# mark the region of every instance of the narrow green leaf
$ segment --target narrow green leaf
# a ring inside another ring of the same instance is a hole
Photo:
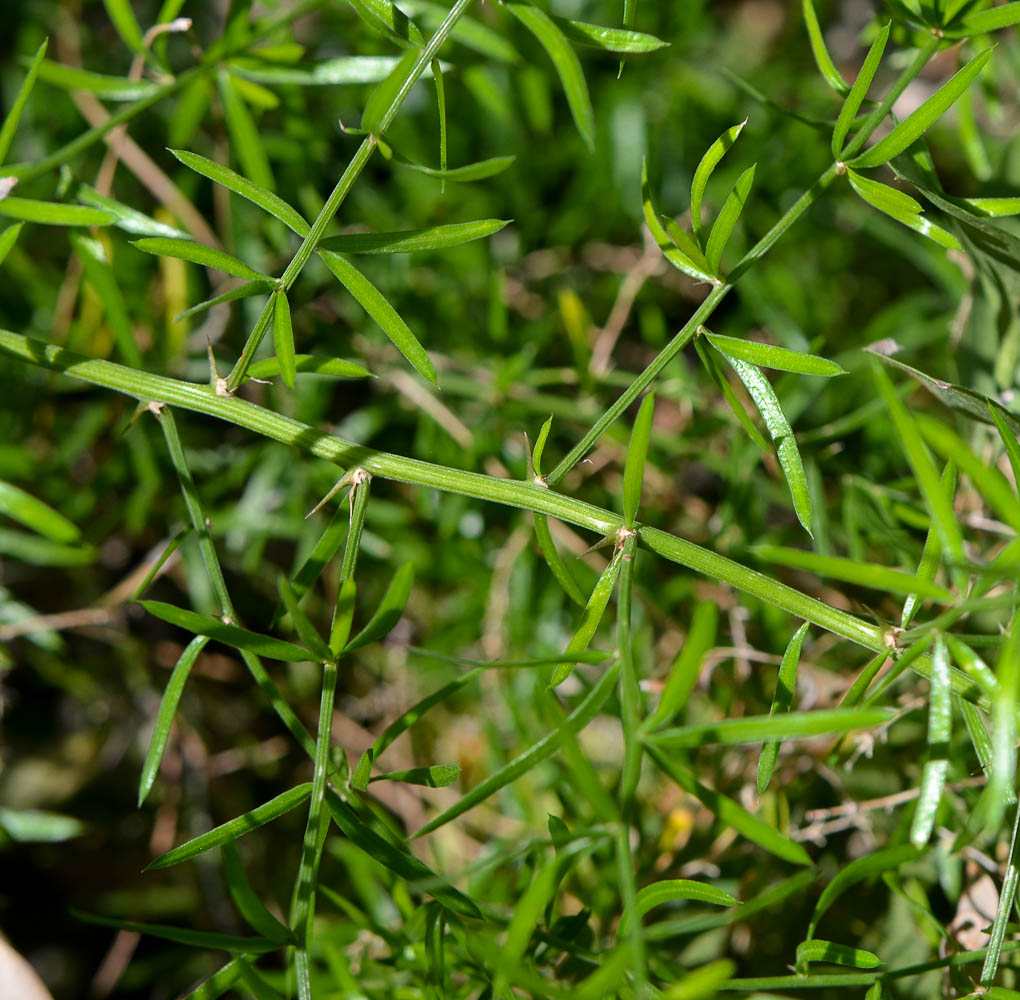
[[[698,244],[704,246],[704,240],[701,211],[704,194],[712,174],[724,155],[733,145],[747,123],[746,120],[726,130],[708,149],[698,164],[692,182],[690,208],[693,232]]]
[[[79,544],[72,546],[16,531],[0,529],[0,554],[37,566],[76,566],[92,564],[96,559],[98,554],[94,547]]]
[[[810,536],[812,514],[810,494],[799,451],[795,438],[772,386],[757,367],[739,359],[724,354],[755,403],[776,446],[780,463],[789,488],[798,519]]]
[[[424,47],[425,39],[416,24],[408,18],[406,14],[389,0],[347,0],[357,14],[369,27],[396,44],[404,48],[411,47]]]
[[[897,868],[902,864],[915,860],[921,855],[913,845],[903,844],[879,850],[852,861],[842,869],[824,889],[818,899],[809,927],[807,937],[811,939],[821,918],[837,899],[854,885],[867,878]]]
[[[352,233],[326,239],[319,244],[319,249],[346,254],[407,253],[448,248],[489,236],[505,227],[509,220],[487,219],[391,233]]]
[[[144,870],[166,868],[190,859],[206,851],[237,839],[247,833],[291,811],[308,798],[311,791],[311,783],[307,782],[292,788],[257,807],[163,854],[152,861]]]
[[[703,345],[701,337],[697,337],[694,342],[697,354],[728,405],[743,429],[762,452],[771,455],[771,449],[765,438],[746,412],[742,403],[727,380],[714,354]]]
[[[374,378],[372,373],[359,364],[341,359],[302,354],[296,354],[293,359],[295,372],[347,378]],[[271,378],[281,373],[281,364],[279,358],[270,358],[250,365],[246,373],[247,378]]]
[[[954,235],[926,218],[922,213],[921,205],[903,192],[857,173],[851,169],[847,169],[847,175],[852,188],[866,202],[907,227],[927,237],[945,248],[954,249],[962,249],[960,243]]]
[[[107,258],[104,246],[99,242],[81,234],[72,232],[69,237],[76,256],[80,262],[85,276],[101,303],[104,315],[113,333],[119,351],[125,362],[135,368],[142,367],[142,356],[135,339],[134,330],[125,301],[114,272]]]
[[[740,175],[722,207],[713,225],[705,246],[705,257],[712,274],[718,275],[720,271],[722,256],[734,228],[741,214],[754,180],[756,165],[752,165]]]
[[[135,54],[144,54],[144,47],[142,33],[129,0],[102,0],[112,23],[123,41]]]
[[[969,14],[965,16],[958,27],[964,34],[971,36],[993,32],[1020,23],[1020,2],[1012,2],[981,11]]]
[[[882,964],[881,960],[871,952],[826,940],[813,939],[800,943],[796,950],[796,962],[798,967],[806,967],[811,962],[823,962],[864,969],[876,968]]]
[[[314,653],[320,661],[324,662],[332,659],[330,649],[298,604],[298,598],[285,574],[281,574],[278,579],[278,587],[281,599],[303,644]]]
[[[613,28],[554,16],[554,23],[569,41],[608,52],[624,54],[648,53],[668,46],[668,43],[652,35],[624,28]]]
[[[550,432],[553,420],[551,415],[545,422],[540,430],[531,458],[533,472],[538,477],[542,478],[542,460],[546,443]]]
[[[221,997],[239,980],[243,963],[242,958],[234,958],[209,977],[201,982],[195,989],[180,998],[180,1000],[217,1000]]]
[[[873,80],[885,49],[892,23],[887,23],[878,34],[871,46],[860,71],[842,107],[833,132],[831,147],[833,158],[840,160],[845,140]]]
[[[949,764],[948,753],[952,732],[952,694],[949,659],[943,635],[937,633],[933,653],[929,704],[928,743],[930,756],[923,768],[919,796],[910,832],[911,843],[919,849],[928,844],[944,788]]]
[[[179,703],[192,668],[199,655],[209,640],[207,636],[195,636],[178,658],[162,696],[140,777],[138,793],[138,807],[142,805],[150,792],[159,770]]]
[[[45,56],[48,44],[48,39],[44,39],[37,49],[27,71],[24,79],[0,128],[0,165],[4,162],[9,151],[23,111],[31,94]]]
[[[551,59],[564,89],[577,129],[590,150],[594,152],[595,138],[595,119],[587,86],[579,60],[560,29],[548,14],[532,5],[514,0],[506,0],[504,7],[524,25],[535,37]]]
[[[724,336],[713,333],[705,327],[703,333],[712,345],[721,353],[729,357],[739,359],[766,368],[802,374],[830,377],[846,374],[845,370],[838,364],[822,357],[793,351],[780,347],[739,338]]]
[[[593,637],[603,617],[622,567],[623,548],[616,548],[613,558],[603,571],[587,602],[579,624],[564,653],[565,657],[572,657],[585,650]],[[573,671],[575,661],[565,660],[554,669],[549,687],[556,687],[568,678]]]
[[[361,632],[348,642],[344,648],[345,655],[363,646],[379,640],[387,635],[397,623],[402,615],[408,599],[414,579],[413,564],[408,562],[399,567],[391,580],[375,613]]]
[[[646,720],[642,728],[644,732],[652,732],[662,724],[673,719],[685,705],[690,694],[696,684],[705,655],[715,645],[718,621],[718,609],[715,603],[710,601],[700,601],[695,605],[682,649],[675,659],[658,705],[653,713]]]
[[[49,225],[70,226],[105,226],[116,222],[116,216],[109,211],[86,206],[13,197],[0,198],[0,214],[26,221]]]
[[[82,912],[69,907],[71,915],[85,923],[139,933],[193,947],[251,954],[263,954],[277,950],[280,946],[275,942],[259,937],[245,937],[125,920],[120,920]]]
[[[963,717],[978,763],[982,769],[987,768],[991,761],[993,753],[992,745],[980,711],[967,699],[957,697],[957,704]]]
[[[274,189],[275,183],[264,146],[250,111],[238,92],[231,76],[225,69],[221,69],[216,76],[217,83],[230,140],[231,149],[246,176],[257,185],[269,191]]]
[[[0,265],[16,242],[24,223],[16,223],[9,226],[0,233]]]
[[[270,278],[262,278],[247,282],[211,299],[205,300],[178,314],[175,318],[175,323],[205,312],[218,305],[270,292],[273,288],[275,283]],[[279,362],[274,358],[267,362],[275,366],[272,372],[276,375],[279,371]],[[257,367],[253,364],[245,374],[250,375],[252,369]]]
[[[855,707],[863,702],[869,686],[889,658],[889,650],[878,654],[868,661],[858,674],[840,702],[840,707]]]
[[[265,906],[255,893],[245,872],[236,843],[232,840],[227,840],[223,845],[224,872],[229,892],[240,914],[253,930],[266,939],[276,942],[280,946],[294,943],[294,936],[290,929],[281,923]]]
[[[349,784],[351,788],[357,791],[366,791],[371,780],[371,774],[374,757],[371,749],[364,751],[359,760],[352,773]]]
[[[662,730],[647,737],[650,742],[673,749],[697,747],[708,744],[737,744],[771,740],[795,739],[868,728],[881,725],[895,717],[895,710],[882,708],[861,708],[849,709],[838,708],[801,712],[791,712],[776,716],[751,716]]]
[[[915,423],[926,441],[945,459],[953,462],[962,474],[966,475],[977,490],[998,515],[1016,531],[1020,531],[1020,500],[1007,479],[996,467],[985,465],[963,439],[944,423],[926,414],[919,413],[913,416]],[[956,559],[961,563],[965,562],[961,542],[960,554]]]
[[[503,997],[513,995],[509,987],[520,967],[529,943],[537,928],[542,915],[555,894],[559,878],[559,860],[553,857],[534,872],[525,890],[516,901],[504,941],[498,955],[491,996]]]
[[[930,582],[934,580],[941,562],[942,550],[937,527],[932,522],[929,526],[916,575],[920,578]],[[921,603],[921,595],[911,593],[905,600],[901,617],[901,627],[905,629],[909,626]],[[951,500],[955,492],[955,466],[948,462],[939,481]]]
[[[771,717],[789,712],[796,687],[796,680],[803,641],[810,624],[805,622],[792,637],[784,653],[779,672],[775,691],[770,712]],[[764,793],[772,777],[778,756],[780,741],[773,740],[763,744],[759,759],[757,774],[757,785],[759,796]]]
[[[995,829],[1004,806],[1014,796],[1017,768],[1017,705],[1020,700],[1020,613],[1015,613],[1007,638],[1000,649],[996,664],[996,674],[999,687],[992,701],[991,713],[992,731],[992,758],[989,770],[989,793],[993,800],[988,825]]]
[[[640,920],[654,907],[678,900],[691,900],[721,906],[739,906],[741,901],[725,891],[704,883],[685,879],[673,879],[660,881],[644,887],[636,893],[633,909],[626,909],[622,915],[617,930],[617,940],[625,939],[634,920]]]
[[[370,777],[369,782],[384,780],[394,781],[431,787],[445,787],[456,782],[459,778],[461,769],[457,764],[443,764],[386,773]]]
[[[339,658],[349,639],[353,621],[357,589],[355,581],[350,578],[343,580],[338,591],[337,601],[331,626],[329,640],[329,647],[334,658]]]
[[[274,295],[274,311],[273,326],[275,354],[284,384],[293,390],[296,370],[294,342],[290,308],[285,290],[278,289]]]
[[[986,955],[979,981],[984,986],[990,986],[996,975],[1003,948],[1006,931],[1016,898],[1018,885],[1020,881],[1020,869],[1016,857],[1017,836],[1020,829],[1020,805],[1018,805],[1013,828],[1006,868],[995,916],[989,936]]]
[[[573,602],[584,608],[586,600],[577,583],[575,582],[554,543],[548,523],[548,519],[546,515],[535,513],[533,519],[537,541],[541,552],[556,579]]]
[[[399,165],[442,180],[459,182],[463,183],[485,179],[505,171],[515,162],[516,156],[507,156],[495,157],[458,167],[438,169],[415,162],[393,150],[393,161]]]
[[[271,278],[258,272],[226,252],[191,241],[157,237],[134,240],[132,245],[144,252],[186,260],[210,268],[214,268],[243,279],[262,283],[271,282]],[[5,202],[0,202],[1,209]]]
[[[326,788],[326,803],[337,826],[353,843],[375,860],[409,883],[409,887],[421,892],[426,892],[452,911],[466,917],[479,919],[482,915],[473,900],[448,884],[445,880],[404,849],[397,847],[383,838],[370,827],[331,788]]]
[[[362,116],[362,129],[381,138],[383,120],[414,71],[421,52],[416,48],[411,48],[404,53],[390,72],[375,88],[369,98]]]
[[[1020,442],[1015,431],[1009,425],[1003,416],[1000,408],[989,402],[988,408],[1003,444],[1008,458],[1013,475],[1015,485],[1020,489]]]
[[[169,623],[199,635],[207,636],[232,647],[270,658],[291,662],[307,662],[316,660],[315,654],[297,645],[243,629],[235,625],[227,624],[163,602],[143,600],[139,602],[149,613]]]
[[[668,234],[661,221],[651,196],[647,172],[647,161],[643,159],[642,170],[642,188],[643,210],[646,223],[661,252],[672,265],[695,280],[707,282],[719,285],[719,281],[711,275],[703,254],[693,239],[689,237],[677,226],[672,228]]]
[[[46,83],[64,90],[90,93],[103,100],[114,101],[133,101],[151,97],[159,91],[159,85],[155,81],[102,74],[52,61],[40,62],[38,69],[38,78]]]
[[[320,255],[330,270],[379,326],[396,347],[422,376],[434,384],[438,384],[435,369],[425,350],[406,324],[376,287],[344,257],[328,250],[318,250]]]
[[[71,521],[40,500],[18,487],[0,480],[0,513],[9,517],[36,532],[56,542],[71,544],[81,539],[81,532]]]
[[[689,770],[670,757],[660,748],[650,742],[645,745],[649,756],[663,772],[682,788],[701,802],[727,828],[732,828],[746,838],[777,857],[794,864],[808,866],[812,864],[811,858],[801,845],[785,837],[772,827],[751,814],[732,799],[700,783]]]
[[[771,545],[760,545],[752,547],[755,555],[766,561],[809,571],[821,576],[837,579],[857,585],[908,594],[915,593],[931,599],[947,603],[953,600],[951,592],[933,583],[906,572],[895,570],[878,564],[857,561],[841,557],[821,555],[810,551]]]
[[[998,695],[999,683],[995,675],[987,664],[958,636],[948,633],[943,637],[952,656],[962,671],[975,680],[985,695],[993,702]]]
[[[471,809],[523,775],[554,754],[560,746],[565,737],[564,732],[577,733],[584,729],[599,713],[602,707],[614,691],[619,670],[619,664],[613,664],[568,716],[562,722],[561,726],[549,733],[527,750],[482,781],[455,803],[412,835],[412,840],[430,833]]]
[[[112,225],[126,232],[141,236],[163,237],[190,240],[189,234],[185,231],[170,225],[158,222],[143,213],[97,191],[85,183],[78,185],[77,192],[77,199],[84,204],[111,212],[116,218]]]
[[[1014,197],[971,198],[962,199],[966,204],[977,213],[991,218],[1010,216],[1020,214],[1020,198]]]
[[[889,378],[879,366],[875,364],[874,372],[879,391],[890,413],[897,436],[915,476],[939,535],[941,545],[953,563],[959,565],[965,561],[962,537],[950,498],[940,482],[937,471],[918,430],[918,426],[896,393]]]
[[[281,221],[301,237],[307,237],[310,227],[301,214],[280,197],[227,167],[207,158],[185,150],[170,149],[171,154],[187,167],[251,202]]]
[[[900,123],[886,136],[847,165],[859,169],[877,167],[903,152],[925,133],[931,125],[946,112],[949,108],[970,85],[990,59],[992,52],[990,47],[970,61],[932,96]]]
[[[813,0],[802,0],[802,10],[813,54],[817,65],[823,77],[831,88],[840,95],[847,95],[851,89],[838,70],[827,50],[814,6]]]
[[[234,79],[242,78],[271,86],[324,87],[378,83],[386,79],[400,60],[393,56],[348,56],[318,61],[297,67],[268,64],[260,60],[238,57],[231,60],[231,71]],[[422,74],[427,78],[430,69]]]
[[[872,354],[889,367],[895,367],[915,379],[944,405],[963,413],[985,424],[993,422],[988,412],[991,407],[996,408],[1000,418],[1013,430],[1014,434],[1020,434],[1020,421],[997,402],[984,395],[966,387],[935,378],[896,359],[873,350]]]
[[[644,397],[635,420],[626,458],[623,481],[623,511],[626,528],[633,528],[640,503],[642,491],[644,470],[650,438],[654,408],[654,394],[650,393]]]

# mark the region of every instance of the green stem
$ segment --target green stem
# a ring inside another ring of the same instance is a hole
[[[326,228],[333,219],[377,147],[377,136],[371,135],[364,139],[325,203],[281,278],[280,282],[286,290],[291,287],[315,250]],[[458,0],[420,54],[413,68],[380,121],[379,134],[383,134],[392,122],[413,86],[434,58],[460,18],[474,0]],[[264,310],[248,338],[242,353],[227,380],[227,390],[234,392],[243,380],[248,368],[270,325],[270,315]]]
[[[729,276],[725,283],[714,288],[680,331],[596,422],[547,477],[550,486],[558,483],[601,437],[615,421],[641,394],[692,338],[700,326],[705,323],[750,265],[769,250],[820,196],[838,174],[834,163],[816,180],[743,258]]]
[[[604,536],[616,532],[624,525],[620,515],[533,484],[496,478],[377,451],[332,436],[291,418],[234,397],[217,396],[211,388],[138,371],[112,362],[91,359],[0,329],[0,351],[12,358],[77,377],[146,400],[154,400],[213,416],[300,449],[343,468],[360,466],[375,476],[547,514]],[[651,550],[679,564],[729,584],[784,609],[790,613],[876,652],[885,649],[883,630],[698,545],[658,529],[638,525],[639,540]]]
[[[618,590],[617,637],[618,657],[621,665],[620,684],[621,719],[624,737],[624,760],[620,788],[620,810],[626,823],[630,814],[640,774],[643,744],[640,737],[641,715],[641,694],[633,655],[632,622],[632,589],[637,536],[626,537]]]
[[[617,825],[614,838],[615,856],[621,897],[620,902],[622,913],[636,913],[636,898],[637,892],[632,853],[630,845],[630,825],[624,821]],[[647,965],[644,943],[642,920],[636,917],[631,923],[629,939],[632,951],[632,965],[635,982],[635,995],[640,998],[648,994]]]
[[[941,43],[939,38],[931,35],[918,50],[912,62],[907,66],[881,101],[869,114],[849,145],[843,150],[842,157],[843,161],[849,161],[859,152],[889,112],[895,102],[911,82],[919,75]]]
[[[156,415],[163,430],[170,455],[179,479],[191,523],[199,539],[200,551],[222,616],[228,616],[232,622],[237,623],[237,616],[229,594],[211,535],[186,458],[172,411],[161,408]],[[281,720],[310,757],[315,754],[315,745],[309,733],[286,701],[257,656],[248,651],[241,651],[241,655],[253,678],[264,693]]]

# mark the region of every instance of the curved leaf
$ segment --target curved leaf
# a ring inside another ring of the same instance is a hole
[[[390,582],[376,611],[363,630],[347,643],[343,650],[344,655],[386,636],[398,622],[404,611],[414,580],[413,563],[407,562],[398,568]]]
[[[0,513],[9,517],[36,532],[56,542],[71,544],[82,538],[79,528],[64,516],[42,501],[18,487],[0,480]]]
[[[756,165],[752,165],[740,175],[727,198],[714,223],[705,246],[705,257],[711,273],[718,275],[721,265],[722,255],[740,216],[754,180]]]
[[[683,232],[678,226],[670,227],[669,235],[664,228],[651,196],[647,172],[647,160],[642,162],[642,188],[643,210],[646,223],[661,252],[672,265],[695,280],[719,284],[718,279],[712,276],[703,254],[693,239]]]
[[[789,711],[796,688],[796,681],[803,640],[811,623],[805,622],[792,637],[786,649],[781,663],[774,695],[770,711],[770,717],[783,714]],[[773,740],[764,743],[759,758],[757,773],[757,786],[759,795],[763,794],[767,788],[774,770],[781,741]]]
[[[798,966],[805,966],[811,962],[824,962],[864,969],[876,968],[882,964],[881,960],[874,954],[865,950],[820,939],[813,939],[801,943],[796,949],[796,961]]]
[[[701,214],[702,201],[709,180],[716,167],[724,155],[733,145],[747,123],[746,120],[728,129],[715,140],[703,156],[697,167],[692,181],[690,209],[693,231],[698,242],[704,244]]]
[[[654,393],[648,393],[642,402],[634,424],[626,458],[623,482],[623,512],[626,527],[632,528],[635,522],[641,498],[644,470],[650,438],[654,408]]]
[[[113,213],[116,218],[112,225],[126,232],[141,236],[165,237],[190,240],[189,233],[170,225],[158,222],[143,213],[97,191],[85,183],[78,185],[77,197],[80,202],[93,207],[103,209]]]
[[[37,49],[29,66],[23,81],[0,128],[0,165],[4,162],[8,153],[19,123],[23,111],[33,89],[35,81],[42,65],[48,45],[48,39],[44,39]]]
[[[579,60],[560,29],[549,15],[532,5],[514,0],[507,0],[503,6],[529,30],[543,47],[553,63],[565,92],[574,120],[579,132],[590,150],[594,151],[595,139],[595,119],[587,86]]]
[[[85,913],[69,907],[71,915],[86,923],[139,933],[198,948],[212,949],[251,954],[263,954],[280,949],[280,945],[276,942],[260,937],[244,937],[126,920],[122,920]]]
[[[104,226],[112,224],[116,221],[116,217],[112,212],[102,209],[79,205],[13,197],[0,198],[0,214],[27,221],[48,225],[71,226]]]
[[[132,101],[150,97],[159,90],[159,85],[153,81],[145,79],[136,80],[125,77],[106,75],[51,61],[44,61],[38,67],[38,77],[44,82],[68,91],[81,91],[91,93],[104,100],[115,101]]]
[[[827,50],[814,6],[813,0],[802,0],[802,10],[812,50],[819,70],[830,87],[839,94],[846,95],[851,89],[838,70]]]
[[[816,376],[831,377],[848,373],[835,362],[818,356],[797,352],[776,346],[748,340],[720,335],[703,328],[704,335],[719,352],[731,358],[736,358],[766,368]]]
[[[624,28],[613,28],[554,16],[553,21],[567,39],[575,43],[610,52],[622,54],[646,53],[668,46],[668,43],[652,35]]]
[[[274,295],[273,329],[275,354],[283,381],[288,388],[293,389],[295,378],[295,354],[291,312],[286,292],[279,288]]]
[[[625,910],[620,920],[617,931],[617,940],[625,938],[634,919],[640,919],[652,909],[660,905],[678,900],[692,900],[720,906],[739,906],[741,901],[725,891],[704,883],[685,879],[672,879],[660,881],[644,887],[635,896],[633,907]]]
[[[878,34],[871,46],[860,71],[842,107],[833,132],[831,150],[835,159],[840,159],[846,138],[876,73],[885,49],[892,23],[887,23]]]
[[[927,237],[940,245],[949,249],[961,249],[961,245],[955,236],[922,215],[922,207],[918,202],[903,192],[857,173],[848,168],[847,175],[852,188],[866,202],[907,227]]]
[[[919,796],[910,832],[911,843],[918,848],[923,848],[930,838],[945,785],[949,762],[948,753],[952,732],[952,693],[949,660],[945,642],[941,634],[936,634],[932,662],[928,730],[927,738],[930,756],[923,766]]]
[[[295,372],[347,378],[369,378],[374,377],[372,373],[359,364],[341,359],[304,354],[296,354],[293,359]],[[278,358],[270,358],[250,365],[246,373],[248,378],[270,378],[281,373],[281,365]]]

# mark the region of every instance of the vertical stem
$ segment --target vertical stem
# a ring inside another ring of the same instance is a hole
[[[312,1000],[310,978],[309,948],[312,932],[318,867],[329,819],[324,803],[327,779],[331,766],[330,754],[332,721],[337,677],[337,660],[333,659],[324,663],[314,764],[313,784],[297,882],[292,922],[298,941],[294,958],[299,1000]],[[358,468],[353,474],[350,498],[351,518],[340,574],[340,594],[345,592],[345,584],[352,579],[357,560],[369,491],[370,475]]]
[[[643,746],[640,735],[641,713],[641,694],[634,660],[631,625],[633,572],[637,546],[637,533],[626,538],[619,584],[617,622],[617,651],[621,666],[620,681],[621,719],[624,737],[624,761],[620,787],[620,809],[624,822],[628,822],[640,774]]]
[[[173,414],[169,407],[160,407],[155,412],[164,433],[170,455],[179,479],[191,522],[198,537],[201,554],[223,617],[228,617],[234,624],[238,619],[227,589],[210,531],[209,523],[203,512],[178,433]],[[312,757],[315,753],[315,745],[308,731],[286,701],[256,655],[242,649],[241,656],[260,689],[264,692],[277,714],[304,750]]]

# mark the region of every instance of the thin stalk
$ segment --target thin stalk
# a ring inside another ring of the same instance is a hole
[[[932,35],[918,50],[913,60],[903,71],[890,89],[870,113],[852,140],[843,151],[842,158],[845,162],[851,160],[861,149],[887,115],[895,102],[911,82],[919,75],[937,49],[941,40]]]
[[[687,344],[701,325],[705,323],[742,275],[755,260],[766,253],[771,247],[807,210],[820,196],[838,174],[834,163],[815,181],[745,256],[732,271],[725,283],[715,287],[675,337],[604,413],[547,477],[550,486],[558,483],[601,437],[615,421]]]
[[[286,290],[291,287],[316,248],[326,228],[333,219],[377,147],[377,136],[371,135],[364,139],[319,213],[281,278],[280,283]],[[420,54],[412,70],[380,121],[379,130],[380,136],[389,127],[412,88],[436,55],[456,24],[473,0],[458,0]],[[227,379],[227,390],[234,393],[240,384],[270,325],[269,314],[264,310],[247,340],[242,353]]]
[[[632,597],[634,565],[637,545],[637,535],[629,535],[624,542],[623,563],[618,584],[617,633],[618,657],[621,665],[620,682],[621,720],[624,738],[624,760],[619,794],[621,814],[626,822],[630,814],[640,774],[643,745],[640,737],[641,715],[641,694],[633,654],[632,623]]]
[[[546,514],[604,536],[618,531],[624,525],[620,515],[540,486],[468,472],[374,450],[325,433],[296,420],[234,397],[218,396],[209,387],[142,372],[108,361],[86,358],[61,348],[0,329],[0,352],[18,360],[60,372],[146,400],[153,400],[207,414],[295,447],[346,469],[359,465],[374,476]],[[639,525],[639,539],[646,547],[672,561],[736,587],[877,653],[887,648],[883,630],[705,548],[661,530]]]
[[[199,540],[200,550],[222,617],[229,618],[232,623],[237,623],[237,617],[225,582],[206,518],[202,509],[176,426],[172,411],[161,407],[155,414],[163,430],[169,452],[180,482],[190,520]],[[253,677],[284,724],[309,756],[314,756],[315,744],[307,730],[282,695],[257,656],[242,649],[241,656]]]
[[[631,921],[629,940],[632,952],[631,959],[635,982],[635,995],[641,998],[648,995],[647,965],[642,920],[636,914],[636,898],[637,892],[632,852],[630,845],[630,825],[625,820],[617,825],[614,842],[621,899],[621,913],[634,913],[636,918]]]

